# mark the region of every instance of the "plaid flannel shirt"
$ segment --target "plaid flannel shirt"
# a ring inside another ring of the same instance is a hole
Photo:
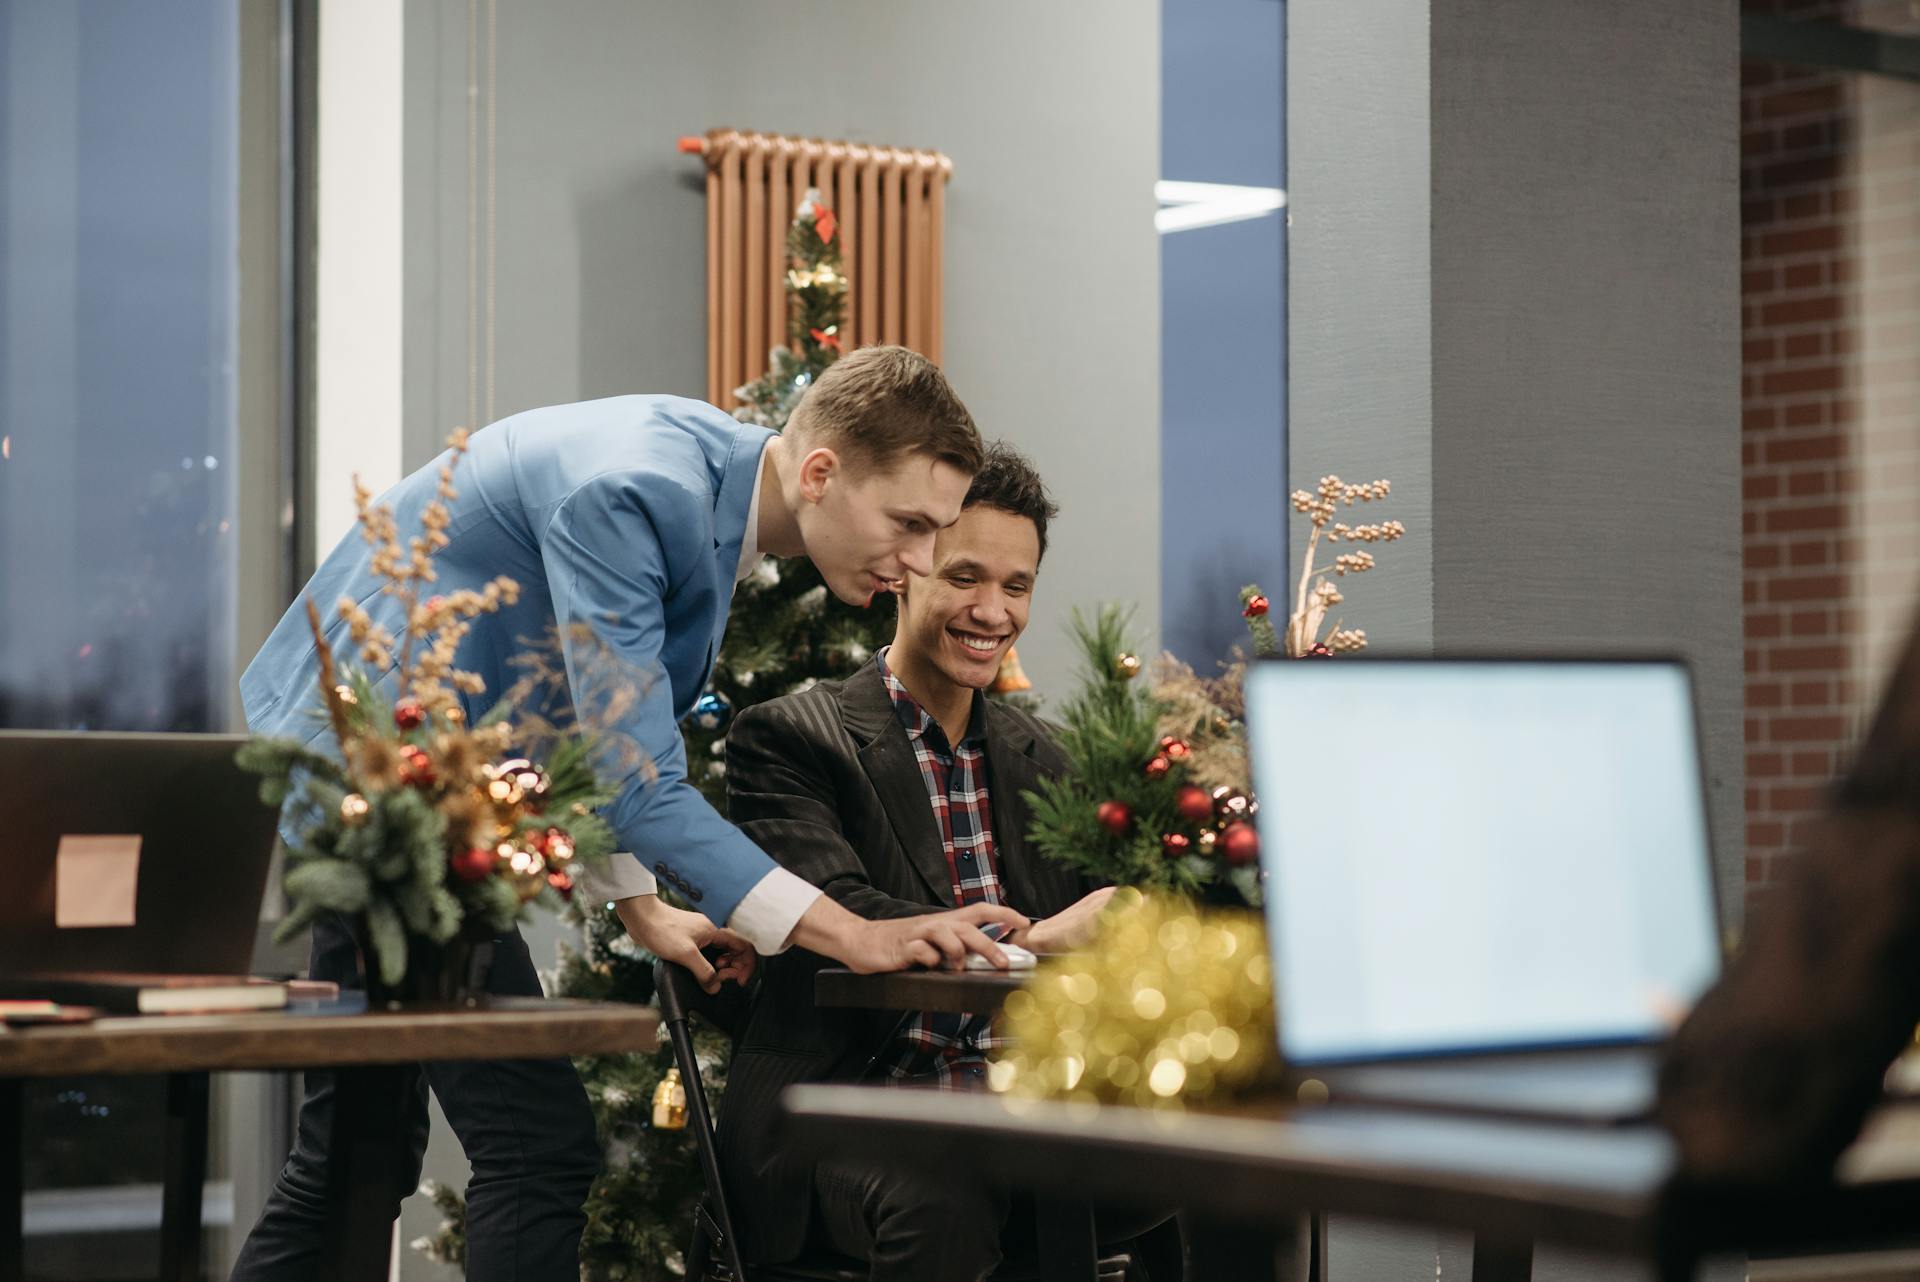
[[[942,840],[956,907],[981,902],[997,904],[1005,902],[998,874],[989,800],[985,697],[976,693],[967,731],[958,747],[950,745],[942,727],[923,709],[891,671],[882,648],[876,662],[899,719],[912,744]],[[920,1012],[908,1018],[879,1060],[879,1069],[896,1081],[915,1085],[974,1088],[984,1085],[987,1053],[1001,1045],[989,1016]]]

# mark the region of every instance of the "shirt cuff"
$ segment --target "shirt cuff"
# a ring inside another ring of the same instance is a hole
[[[604,866],[596,868],[581,867],[580,873],[591,898],[612,901],[658,893],[658,879],[630,852],[617,852],[610,856]]]
[[[737,904],[727,923],[728,927],[748,940],[761,955],[774,955],[785,951],[800,918],[823,892],[818,888],[784,868],[775,867],[753,886]]]

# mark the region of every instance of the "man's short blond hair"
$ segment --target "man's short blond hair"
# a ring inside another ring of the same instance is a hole
[[[855,467],[889,469],[907,454],[926,454],[971,476],[982,467],[985,447],[969,413],[937,365],[925,357],[899,345],[862,348],[843,356],[821,373],[795,408],[787,435],[803,448],[832,448]]]

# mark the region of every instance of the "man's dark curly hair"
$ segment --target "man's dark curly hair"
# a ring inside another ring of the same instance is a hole
[[[1058,512],[1058,505],[1051,497],[1041,477],[1024,455],[1003,442],[995,441],[987,445],[983,464],[975,474],[962,508],[984,505],[1032,521],[1037,531],[1040,558],[1044,559],[1048,541],[1048,523]]]

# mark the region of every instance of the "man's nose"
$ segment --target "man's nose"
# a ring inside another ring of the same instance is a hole
[[[934,535],[930,532],[915,538],[903,546],[899,554],[900,563],[905,570],[921,577],[931,577]]]
[[[975,621],[986,628],[997,630],[1006,627],[1011,617],[1005,595],[997,590],[990,587],[977,593],[969,611]]]

